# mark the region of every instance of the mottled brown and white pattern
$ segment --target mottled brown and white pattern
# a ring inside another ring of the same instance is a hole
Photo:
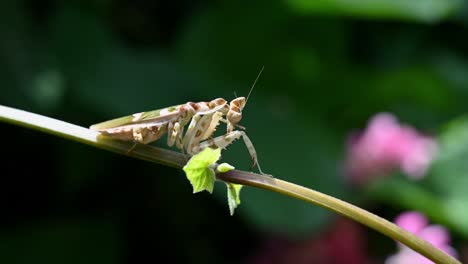
[[[242,118],[242,112],[247,100],[243,97],[237,97],[228,104],[226,100],[219,98],[213,100],[209,102],[189,102],[185,104],[147,112],[143,112],[93,125],[90,128],[98,131],[107,136],[120,140],[129,141],[133,141],[137,143],[147,144],[157,140],[167,133],[167,146],[175,146],[179,149],[191,155],[198,153],[207,147],[224,149],[238,139],[242,138],[253,160],[253,166],[257,165],[259,172],[263,174],[257,160],[257,155],[254,146],[244,131],[235,130],[236,127],[243,129],[238,124]],[[212,137],[220,122],[227,123],[226,134],[213,138]],[[184,133],[185,127],[188,123],[187,131]]]

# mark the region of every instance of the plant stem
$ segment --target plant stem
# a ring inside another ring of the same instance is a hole
[[[397,240],[416,251],[430,259],[436,263],[460,263],[459,261],[441,251],[426,241],[382,218],[361,208],[336,198],[293,183],[270,177],[260,175],[248,172],[234,170],[226,173],[217,175],[218,179],[228,182],[261,188],[279,193],[305,201],[325,208],[352,219],[373,229],[395,240]]]
[[[328,195],[291,183],[279,179],[243,171],[235,170],[217,174],[218,179],[228,182],[250,186],[276,192],[320,206],[352,219],[402,243],[437,263],[460,264],[460,262],[422,239],[388,221],[358,207]],[[51,134],[107,150],[152,162],[180,169],[186,164],[187,157],[180,153],[147,145],[137,144],[130,153],[129,149],[133,147],[134,143],[114,140],[103,136],[99,132],[51,118],[28,112],[0,105],[0,120],[17,125]]]

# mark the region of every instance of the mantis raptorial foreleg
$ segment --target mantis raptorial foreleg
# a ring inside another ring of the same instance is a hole
[[[185,149],[190,155],[189,150],[192,146],[197,144],[201,141],[209,137],[213,134],[217,127],[219,122],[223,115],[223,111],[226,112],[226,104],[225,102],[208,111],[199,112],[193,116],[191,120],[186,133],[183,137],[182,144],[182,149]]]
[[[195,137],[196,133],[196,130],[197,132],[199,127],[201,123],[202,122],[198,122],[204,117],[200,115],[194,115],[196,116],[192,117],[191,121],[188,127],[187,131],[183,137],[182,144],[182,149],[184,149],[186,150],[188,154],[192,154],[189,151],[189,147],[187,147],[191,144]],[[205,116],[205,120],[207,117],[208,116]]]
[[[187,153],[192,154],[191,150],[203,140],[211,137],[219,123],[219,119],[223,116],[221,112],[208,113],[210,114],[199,115],[199,118],[192,118],[189,128],[183,140],[183,146]]]
[[[204,135],[200,137],[198,143],[211,137],[216,130],[219,124],[219,121],[222,119],[223,113],[219,112],[215,112],[210,118],[210,120],[208,126],[207,125],[206,130],[204,127],[200,127],[200,129],[205,129],[205,132],[202,134]]]

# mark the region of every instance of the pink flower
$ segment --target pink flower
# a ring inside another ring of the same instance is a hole
[[[439,225],[429,225],[426,217],[422,214],[418,212],[413,211],[411,212],[407,212],[400,214],[395,220],[395,224],[425,240],[450,255],[456,257],[457,255],[456,251],[450,246],[450,235],[447,229]],[[398,242],[399,249],[397,253],[389,257],[385,262],[387,264],[432,264],[433,262],[416,252]]]
[[[415,211],[410,211],[401,214],[395,218],[394,223],[395,221],[395,224],[408,231],[414,234],[418,233],[429,224],[428,220],[424,215],[419,212]]]
[[[376,177],[385,175],[397,169],[401,170],[413,179],[419,179],[423,177],[433,159],[437,151],[437,146],[434,140],[419,133],[411,127],[399,124],[397,120],[393,115],[386,113],[381,113],[376,115],[370,120],[367,128],[364,132],[351,136],[348,142],[346,169],[347,174],[350,178],[351,182],[358,184],[366,183]]]

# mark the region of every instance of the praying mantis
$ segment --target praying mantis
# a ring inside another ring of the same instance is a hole
[[[245,132],[245,128],[238,124],[242,118],[242,112],[255,85],[264,68],[262,68],[250,90],[247,99],[244,97],[238,97],[229,102],[222,98],[217,98],[208,102],[188,102],[184,104],[168,107],[152,111],[142,112],[92,125],[90,129],[98,131],[102,134],[118,140],[131,141],[136,143],[147,144],[160,139],[163,135],[167,134],[167,145],[170,147],[175,146],[182,151],[190,155],[196,154],[208,147],[224,149],[238,139],[242,138],[253,161],[251,168],[256,165],[260,173],[264,175],[258,162],[257,154],[253,144]],[[216,137],[212,137],[221,121],[227,125],[226,134]],[[184,131],[188,123],[187,132]]]

